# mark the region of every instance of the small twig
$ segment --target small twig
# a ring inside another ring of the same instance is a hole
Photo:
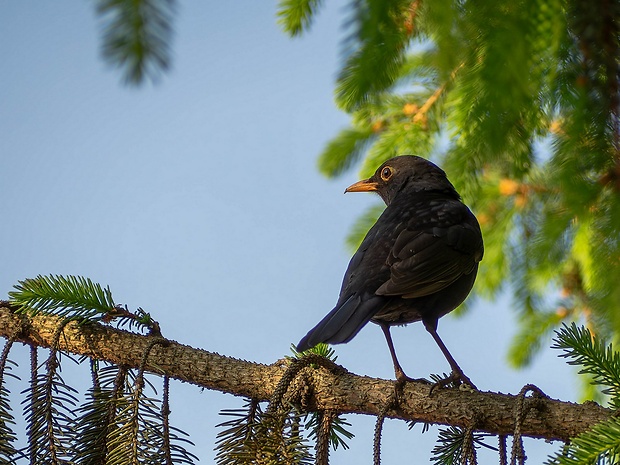
[[[23,321],[21,327],[10,336],[7,340],[0,356],[0,388],[2,385],[5,371],[9,353],[15,341],[16,341],[23,330]],[[1,306],[2,301],[0,301]]]
[[[138,452],[139,446],[138,442],[139,438],[137,433],[138,429],[139,413],[139,407],[140,399],[144,385],[144,372],[151,350],[157,345],[166,345],[170,343],[164,338],[156,337],[151,340],[143,352],[142,358],[135,381],[135,387],[133,397],[133,408],[130,420],[129,420],[133,428],[132,435],[132,440],[130,458],[132,464],[138,464]]]
[[[530,402],[526,407],[525,402],[527,392],[531,391],[534,397],[543,398],[547,398],[548,396],[536,386],[531,384],[527,384],[519,392],[515,406],[515,419],[512,448],[511,453],[511,465],[524,465],[527,458],[524,450],[521,429],[523,423],[528,412],[533,406]]]
[[[38,350],[36,345],[30,345],[30,380],[31,400],[29,408],[34,412],[36,399],[38,396],[39,387],[38,378]],[[28,445],[30,464],[34,464],[37,463],[37,450],[36,443],[34,439],[34,433],[40,419],[33,416],[32,421],[28,422],[27,432],[28,438]]]
[[[477,456],[474,443],[474,432],[476,421],[472,420],[465,430],[464,434],[461,461],[462,465],[477,465]]]
[[[426,117],[426,114],[434,104],[435,104],[442,94],[450,81],[454,80],[458,72],[464,65],[464,63],[461,63],[451,72],[449,81],[445,83],[435,90],[435,91],[425,102],[419,109],[415,114],[411,120],[415,123],[423,122]]]
[[[501,435],[498,437],[499,447],[499,465],[507,465],[507,438],[505,435]]]
[[[394,387],[393,393],[377,415],[374,432],[373,445],[373,465],[380,465],[381,459],[381,438],[383,425],[387,412],[394,407],[398,402],[400,388],[402,390],[402,384],[397,381]]]
[[[319,412],[319,425],[317,437],[316,448],[317,453],[316,456],[316,465],[329,465],[329,442],[332,423],[335,416],[334,412],[330,410]]]
[[[377,416],[375,424],[374,434],[373,441],[373,465],[380,465],[381,461],[381,441],[382,429],[384,422],[385,416],[388,409],[384,407]]]
[[[47,375],[45,385],[45,419],[47,431],[48,447],[51,457],[52,463],[58,463],[57,446],[54,440],[55,436],[54,431],[54,426],[55,422],[54,415],[54,411],[52,403],[54,382],[54,377],[59,366],[57,354],[60,340],[65,327],[75,319],[67,318],[60,322],[54,334],[52,346],[48,359],[46,363]]]
[[[171,414],[169,398],[169,377],[164,375],[163,382],[163,393],[162,395],[163,399],[161,408],[161,412],[163,420],[163,433],[164,449],[166,465],[173,465],[173,461],[171,455],[170,428],[170,412]]]

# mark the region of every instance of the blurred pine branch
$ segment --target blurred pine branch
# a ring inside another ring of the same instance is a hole
[[[96,9],[102,29],[102,54],[104,59],[113,66],[121,68],[126,83],[134,85],[142,84],[148,79],[155,81],[170,68],[171,60],[171,50],[173,34],[173,23],[176,7],[176,0],[96,0]]]

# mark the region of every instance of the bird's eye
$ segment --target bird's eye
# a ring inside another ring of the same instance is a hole
[[[388,181],[391,177],[393,173],[392,169],[389,167],[384,167],[381,172],[381,179],[384,181]]]

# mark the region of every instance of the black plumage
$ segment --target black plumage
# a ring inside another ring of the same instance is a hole
[[[483,253],[483,240],[478,222],[441,169],[429,161],[416,156],[401,156],[390,159],[380,166],[371,178],[358,182],[347,188],[346,192],[372,191],[378,193],[386,203],[387,208],[367,234],[351,261],[345,274],[338,302],[332,311],[300,341],[296,350],[304,351],[321,342],[335,344],[348,342],[370,321],[380,325],[386,337],[398,379],[407,379],[396,357],[389,330],[390,326],[422,321],[439,346],[452,368],[451,380],[459,380],[474,386],[463,373],[437,334],[438,319],[453,310],[464,301],[472,288]]]

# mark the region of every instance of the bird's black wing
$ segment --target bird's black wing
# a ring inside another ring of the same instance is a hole
[[[449,286],[465,274],[471,273],[482,258],[483,248],[480,230],[476,219],[466,206],[457,200],[429,203],[427,209],[413,209],[416,215],[411,215],[406,227],[401,230],[394,242],[387,260],[391,275],[376,289],[376,294],[387,296],[401,296],[405,298],[416,298],[433,294]]]

